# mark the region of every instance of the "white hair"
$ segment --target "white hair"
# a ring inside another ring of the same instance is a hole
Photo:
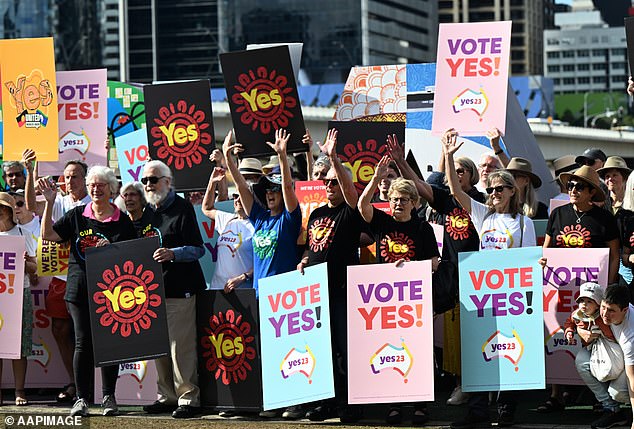
[[[91,178],[98,178],[104,180],[109,186],[110,191],[113,196],[116,195],[119,188],[119,183],[113,170],[108,167],[102,166],[92,166],[88,171],[86,177],[86,182],[89,182]]]
[[[161,161],[157,160],[153,160],[148,162],[144,165],[144,172],[148,171],[148,170],[153,168],[158,170],[159,171],[161,176],[164,176],[173,179],[172,173],[170,169],[166,164]]]

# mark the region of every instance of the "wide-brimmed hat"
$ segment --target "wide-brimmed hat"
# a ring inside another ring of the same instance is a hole
[[[553,162],[554,174],[556,179],[559,179],[560,174],[567,172],[571,172],[575,170],[579,167],[576,161],[574,155],[566,155],[561,157],[554,160]]]
[[[599,306],[603,298],[603,291],[602,287],[598,284],[593,282],[588,282],[581,284],[579,289],[580,291],[579,295],[576,300],[577,303],[579,303],[580,298],[584,297],[589,298],[595,301]]]
[[[593,197],[593,201],[597,202],[601,202],[605,201],[605,195],[603,191],[600,186],[600,179],[598,173],[594,169],[589,166],[582,166],[573,173],[563,173],[559,176],[564,186],[567,186],[568,181],[573,178],[581,180],[587,183],[593,187],[596,191]]]
[[[266,165],[263,165],[262,168],[265,173],[266,174],[270,173],[274,168],[279,166],[280,164],[278,155],[272,155],[269,159]],[[287,157],[289,165],[290,168],[293,169],[295,165],[295,160],[293,156],[288,155]]]
[[[541,186],[542,182],[541,178],[532,172],[532,166],[530,162],[526,159],[519,157],[513,157],[508,164],[506,168],[511,174],[515,173],[525,175],[529,177],[534,188],[538,188]]]
[[[12,215],[12,219],[13,219],[15,223],[15,200],[9,193],[5,192],[0,192],[0,205],[8,206],[11,210]]]
[[[620,171],[624,179],[628,177],[632,170],[627,166],[626,161],[622,157],[618,156],[609,156],[605,162],[603,167],[597,170],[597,172],[602,179],[609,169],[615,169]]]
[[[279,192],[281,192],[282,182],[281,174],[269,174],[261,177],[257,183],[253,184],[253,191],[256,197],[260,202],[264,203],[266,200],[266,193],[267,189],[275,188],[279,188]]]
[[[238,169],[239,169],[240,173],[245,174],[263,174],[262,165],[259,159],[253,158],[243,158],[240,162]]]
[[[597,158],[604,162],[606,161],[607,157],[603,151],[597,148],[590,148],[585,150],[583,154],[575,158],[575,162],[580,165],[585,165],[589,161],[594,162]]]

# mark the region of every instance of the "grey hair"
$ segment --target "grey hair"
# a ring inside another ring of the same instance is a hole
[[[122,196],[128,191],[132,189],[137,192],[140,196],[142,200],[142,205],[145,206],[147,202],[145,196],[144,188],[142,184],[137,181],[133,181],[135,182],[129,182],[121,186],[119,193],[121,197]]]
[[[2,166],[3,172],[3,176],[6,175],[6,171],[11,168],[16,167],[20,167],[23,171],[25,167],[21,162],[15,161],[6,161],[8,162],[3,162]]]
[[[117,192],[119,188],[119,183],[113,170],[108,167],[102,166],[92,166],[88,171],[86,178],[86,182],[89,182],[91,178],[99,178],[104,180],[108,183],[110,191],[113,196],[117,195]]]
[[[164,162],[157,160],[154,160],[147,162],[144,167],[144,172],[149,170],[149,169],[153,168],[158,170],[162,176],[168,177],[171,181],[173,178],[172,173],[170,169]]]
[[[315,161],[314,164],[314,166],[323,165],[329,168],[331,167],[331,163],[329,157],[325,154],[321,153]]]

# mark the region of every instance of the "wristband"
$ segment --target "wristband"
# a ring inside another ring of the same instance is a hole
[[[245,281],[248,281],[249,280],[249,276],[247,272],[244,272],[243,274],[245,278],[244,282]]]
[[[499,155],[504,152],[503,149],[499,149],[499,150],[494,152],[494,153],[496,156]]]

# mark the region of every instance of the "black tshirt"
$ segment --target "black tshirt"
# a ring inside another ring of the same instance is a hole
[[[546,232],[551,238],[551,242],[550,247],[556,247],[561,248],[570,247],[603,248],[608,247],[607,242],[619,238],[619,233],[615,217],[608,211],[593,205],[589,211],[580,214],[575,212],[572,203],[567,204],[556,208],[552,211],[547,223]],[[577,223],[578,218],[581,220]]]
[[[326,204],[314,209],[310,215],[307,225],[308,233],[306,247],[308,251],[308,266],[324,262],[328,263],[329,290],[341,289],[346,287],[346,281],[347,265],[359,265],[359,240],[363,225],[365,224],[356,207],[352,208],[344,202],[335,207],[330,207]]]
[[[531,218],[536,220],[543,219],[548,219],[549,217],[548,211],[548,207],[543,203],[540,200],[538,203],[536,214]]]
[[[159,235],[155,233],[150,235],[146,235],[147,232],[146,227],[150,224],[152,219],[154,215],[154,211],[148,203],[144,209],[142,215],[139,219],[132,221],[137,234],[137,238],[144,238],[148,236]]]
[[[370,223],[370,228],[377,245],[377,263],[395,262],[400,259],[408,261],[429,259],[439,255],[437,242],[432,227],[425,221],[414,215],[408,222],[398,222],[391,216],[373,207],[373,217]]]
[[[453,262],[457,265],[459,252],[475,251],[479,250],[480,239],[478,233],[473,224],[469,214],[458,202],[447,189],[430,185],[433,192],[433,202],[429,205],[434,209],[430,216],[429,222],[443,225],[444,229],[443,252],[442,258]],[[470,197],[479,202],[484,203],[484,195],[472,187],[472,191],[468,193]]]
[[[178,195],[174,195],[174,199],[169,205],[160,207],[154,210],[150,222],[143,227],[142,232],[143,237],[158,235],[161,247],[170,249],[185,246],[203,246],[203,241],[198,226],[193,206],[187,201]],[[189,262],[166,262],[162,263],[166,298],[183,298],[193,295],[198,291],[204,290],[206,286],[200,263],[196,260]]]
[[[69,211],[53,225],[53,229],[60,237],[62,242],[69,241],[71,245],[71,252],[69,256],[69,264],[65,300],[82,305],[87,305],[87,284],[85,258],[85,248],[94,247],[99,240],[105,238],[111,243],[135,239],[136,235],[132,222],[124,213],[119,212],[119,219],[115,221],[103,222],[83,216],[86,205],[82,205],[74,208]]]
[[[614,217],[616,217],[617,225],[622,246],[624,247],[633,248],[634,246],[630,241],[630,238],[634,236],[634,212],[632,211],[621,208]]]

